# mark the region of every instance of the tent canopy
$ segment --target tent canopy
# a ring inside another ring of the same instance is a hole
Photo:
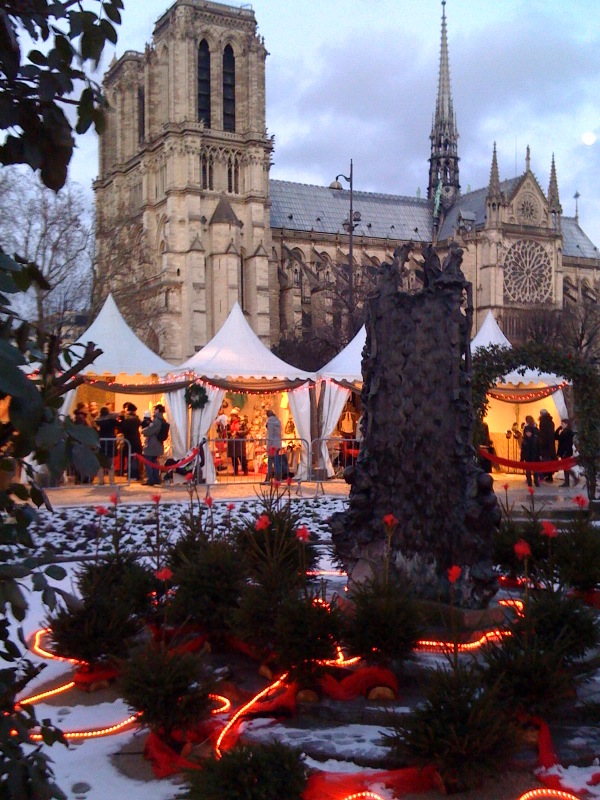
[[[123,318],[111,294],[109,294],[102,308],[93,323],[76,341],[75,345],[85,345],[92,340],[103,352],[95,361],[83,370],[83,374],[136,375],[164,375],[175,371],[175,367],[164,360],[143,343],[136,335]]]
[[[318,375],[322,378],[328,378],[343,383],[362,383],[363,378],[362,373],[362,354],[366,341],[366,327],[363,325],[359,331],[343,350],[338,353],[333,359],[320,369]]]
[[[289,388],[290,383],[296,384],[314,379],[315,375],[296,368],[277,357],[264,345],[249,325],[238,302],[236,300],[226,321],[214,337],[198,352],[185,362],[177,367],[177,372],[193,372],[198,376],[215,383],[225,382],[229,384],[242,385],[254,382],[262,383],[275,381],[282,382],[281,388]]]
[[[476,335],[472,340],[470,345],[471,353],[475,353],[476,350],[481,347],[487,347],[494,345],[510,348],[511,344],[500,328],[491,311],[488,312],[480,329]]]

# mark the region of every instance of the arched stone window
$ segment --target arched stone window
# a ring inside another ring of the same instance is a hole
[[[547,302],[552,299],[552,270],[549,256],[542,246],[537,242],[525,239],[515,242],[506,253],[503,266],[504,276],[504,304],[534,304]]]
[[[214,159],[212,154],[203,153],[201,156],[201,184],[203,189],[214,190]]]
[[[240,160],[238,155],[231,154],[227,160],[227,192],[233,194],[239,194],[240,190]]]
[[[228,43],[223,52],[223,131],[235,132],[235,57],[232,47]]]
[[[139,86],[137,91],[138,131],[138,144],[142,144],[145,137],[145,92],[143,87]]]
[[[204,123],[206,128],[211,128],[211,105],[210,82],[210,52],[208,43],[203,39],[198,48],[198,120]]]

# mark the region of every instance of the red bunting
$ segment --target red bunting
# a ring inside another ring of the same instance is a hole
[[[132,457],[138,459],[139,462],[163,472],[172,471],[188,464],[197,456],[199,451],[198,448],[194,448],[190,454],[180,461],[168,466],[156,464],[143,457],[141,454],[132,454]]]
[[[484,447],[478,447],[478,453],[480,457],[488,460],[497,465],[537,472],[556,472],[562,470],[569,470],[579,462],[577,457],[572,457],[551,461],[528,462],[503,458],[491,453]]]

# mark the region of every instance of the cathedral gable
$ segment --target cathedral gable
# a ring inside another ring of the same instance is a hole
[[[531,172],[527,172],[515,188],[509,200],[507,223],[533,227],[549,227],[549,212],[547,200],[537,181]]]

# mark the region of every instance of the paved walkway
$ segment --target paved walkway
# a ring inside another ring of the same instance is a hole
[[[151,496],[160,492],[162,502],[182,502],[188,499],[188,487],[176,476],[173,486],[144,486],[137,482],[101,486],[91,485],[68,486],[46,490],[52,505],[56,507],[78,505],[107,505],[111,494],[118,488],[121,503],[138,503],[151,502]],[[549,484],[542,482],[539,488],[535,488],[533,497],[537,507],[556,513],[571,511],[576,507],[573,498],[581,494],[586,498],[585,485],[582,480],[577,487],[561,488],[562,472]],[[493,473],[495,491],[502,504],[514,505],[514,511],[520,511],[522,505],[530,506],[531,497],[523,474]],[[217,500],[238,500],[256,497],[264,487],[250,480],[245,482],[223,482],[210,486],[210,494]],[[299,488],[295,482],[291,488],[292,497],[310,498],[321,492],[329,496],[348,496],[349,486],[340,480],[332,480],[321,483],[303,482]],[[206,491],[206,486],[198,486],[202,498]]]

